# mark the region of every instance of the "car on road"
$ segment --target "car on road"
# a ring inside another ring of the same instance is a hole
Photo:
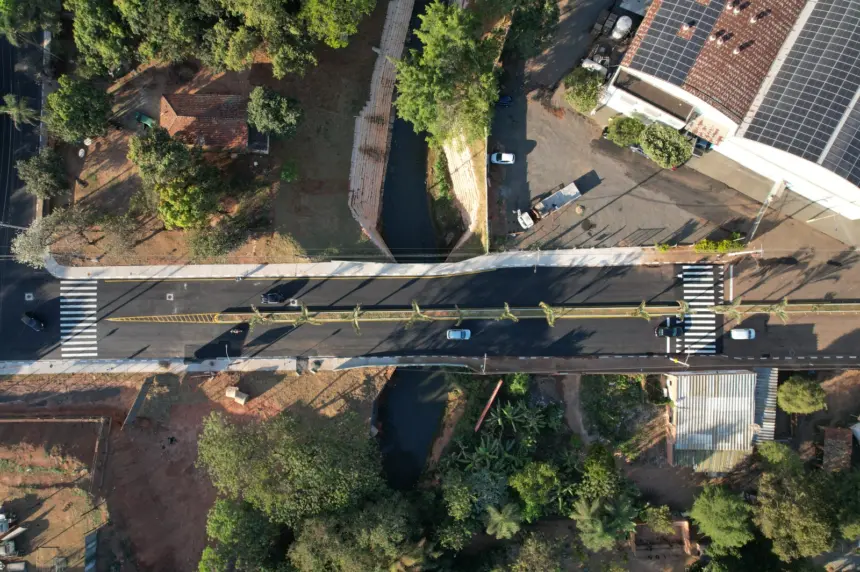
[[[731,339],[738,340],[751,340],[755,339],[756,333],[754,329],[748,328],[735,328],[730,331],[730,335]]]
[[[515,163],[515,155],[511,153],[496,152],[491,155],[490,158],[491,163],[496,164],[509,165]]]
[[[501,95],[499,99],[496,104],[496,106],[501,108],[508,107],[513,104],[513,98],[508,95]]]
[[[264,305],[272,305],[283,304],[285,300],[284,296],[276,292],[269,292],[271,293],[261,294],[260,304]]]
[[[471,336],[470,330],[466,329],[449,329],[446,333],[446,338],[449,340],[469,340]]]
[[[655,335],[660,338],[676,338],[681,337],[684,333],[684,326],[683,321],[676,317],[669,317],[665,323],[658,326],[655,330]]]
[[[31,313],[27,312],[22,315],[21,320],[25,325],[37,332],[41,332],[45,330],[45,325]]]

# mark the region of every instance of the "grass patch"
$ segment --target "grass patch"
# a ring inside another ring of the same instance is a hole
[[[9,459],[0,459],[0,472],[30,474],[50,474],[63,475],[75,472],[57,467],[48,467],[36,465],[19,464]]]
[[[635,433],[637,422],[646,400],[640,384],[642,376],[610,375],[582,375],[581,396],[585,424],[589,434],[598,435],[616,447],[631,438]]]

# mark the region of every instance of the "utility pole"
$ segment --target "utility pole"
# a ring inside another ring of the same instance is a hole
[[[16,225],[5,223],[0,222],[0,227],[10,228],[20,230],[26,231],[29,228]]]
[[[484,355],[482,367],[482,374],[485,373],[487,360],[487,354],[485,353]]]

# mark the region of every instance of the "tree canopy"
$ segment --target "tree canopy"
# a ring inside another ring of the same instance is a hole
[[[692,143],[674,128],[661,123],[656,122],[649,125],[641,132],[639,142],[644,152],[655,162],[663,168],[669,169],[674,168],[688,161],[692,155]]]
[[[796,376],[793,376],[779,386],[777,398],[779,407],[789,414],[807,414],[826,409],[826,393],[817,381]]]
[[[577,112],[585,114],[591,112],[598,104],[600,90],[604,82],[604,78],[602,74],[596,71],[582,67],[578,67],[564,79],[565,91],[565,99]]]
[[[228,568],[227,563],[231,561],[236,572],[257,572],[261,567],[270,564],[273,549],[280,533],[279,527],[273,524],[263,515],[244,502],[226,499],[218,499],[208,513],[206,529],[207,537],[215,545],[207,547],[202,556],[199,568],[199,572],[221,572]]]
[[[371,13],[375,6],[377,0],[307,0],[304,4],[301,13],[310,33],[317,38],[333,48],[342,48],[348,46],[348,37],[358,32],[358,25],[363,17]]]
[[[199,462],[209,474],[215,487],[223,494],[233,498],[243,498],[275,522],[296,526],[304,519],[351,507],[382,486],[380,462],[374,443],[368,439],[355,418],[347,415],[326,421],[322,428],[310,423],[301,423],[291,415],[284,413],[262,424],[231,424],[222,415],[214,414],[206,419],[199,442]]]
[[[127,65],[132,61],[133,49],[133,36],[130,29],[112,0],[65,0],[65,8],[74,12],[73,29],[74,41],[78,51],[78,58],[81,65],[81,73],[86,76],[113,74],[117,73],[123,65]]]
[[[640,135],[645,128],[645,124],[641,121],[633,117],[626,117],[614,118],[609,124],[607,131],[607,138],[618,146],[627,147],[638,143]]]
[[[716,486],[706,486],[696,498],[690,514],[691,517],[701,531],[712,539],[714,543],[722,547],[731,548],[740,547],[751,541],[753,537],[750,519],[751,515],[751,508],[741,498],[722,487]]]
[[[58,79],[59,88],[47,96],[47,123],[51,132],[64,141],[73,143],[85,138],[100,136],[106,134],[108,119],[111,113],[112,98],[108,93],[89,82],[64,75]]]
[[[62,158],[51,147],[44,147],[39,153],[25,160],[16,161],[16,167],[19,177],[25,185],[25,190],[40,199],[48,199],[59,195],[67,191],[69,187]]]
[[[266,133],[281,137],[294,135],[302,117],[302,111],[295,100],[281,95],[273,91],[258,86],[251,92],[248,107],[248,123],[262,133]]]
[[[0,113],[8,115],[17,129],[20,129],[22,124],[33,125],[37,122],[39,116],[37,112],[30,107],[26,99],[12,94],[6,94],[3,98],[3,103],[0,107]]]
[[[473,12],[435,0],[420,17],[421,26],[414,32],[424,45],[422,51],[410,50],[406,57],[397,63],[397,84],[398,96],[395,102],[398,116],[410,122],[417,133],[427,132],[432,140],[441,144],[456,135],[463,134],[470,139],[485,137],[489,128],[493,106],[498,98],[498,86],[493,70],[494,56],[498,48],[496,40],[491,38],[481,39],[478,21]]]
[[[54,32],[58,31],[60,13],[62,8],[60,0],[3,0],[0,4],[0,31],[12,45],[18,46],[20,42],[20,35],[35,32],[40,29],[44,29]]]

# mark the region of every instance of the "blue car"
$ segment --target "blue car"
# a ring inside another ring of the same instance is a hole
[[[506,95],[502,95],[499,99],[496,104],[497,107],[509,107],[513,102],[513,97]]]

